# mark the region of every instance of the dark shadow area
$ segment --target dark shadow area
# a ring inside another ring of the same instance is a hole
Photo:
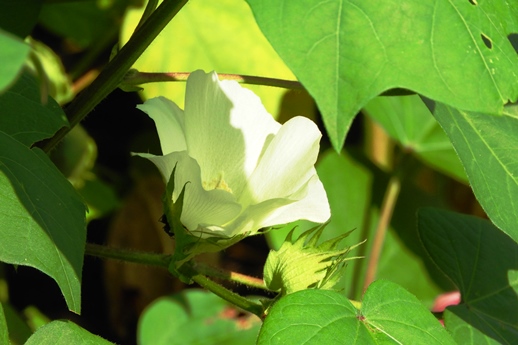
[[[518,33],[512,33],[507,36],[507,37],[509,41],[513,47],[516,53],[517,52],[518,54]]]

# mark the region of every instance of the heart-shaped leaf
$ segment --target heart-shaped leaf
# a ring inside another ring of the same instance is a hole
[[[413,90],[430,98],[463,109],[488,113],[502,113],[503,105],[509,100],[516,100],[518,96],[518,57],[507,36],[518,33],[518,7],[506,0],[479,1],[421,0],[381,1],[375,0],[346,0],[330,1],[310,0],[288,1],[266,0],[247,0],[261,29],[272,45],[317,102],[334,148],[340,151],[353,117],[368,101],[385,90],[397,87]]]
[[[417,298],[398,285],[389,281],[379,280],[370,285],[364,295],[361,310],[357,310],[348,299],[338,292],[327,290],[304,290],[285,296],[274,304],[264,322],[259,335],[258,344],[267,344],[271,345],[280,344],[286,345],[295,344],[356,344],[360,345],[377,344],[435,344],[439,345],[456,344],[451,337],[435,318],[421,303]]]

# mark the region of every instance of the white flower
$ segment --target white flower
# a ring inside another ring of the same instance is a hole
[[[214,237],[228,237],[252,235],[262,228],[304,219],[320,223],[326,222],[330,216],[330,209],[325,191],[316,173],[314,166],[318,153],[321,133],[313,122],[303,117],[295,117],[281,126],[266,110],[257,96],[234,81],[219,81],[216,72],[206,74],[202,71],[194,71],[187,80],[184,112],[168,99],[161,97],[148,100],[138,108],[147,113],[155,122],[160,140],[163,156],[144,154],[139,155],[152,160],[167,181],[175,166],[173,202],[177,199],[185,184],[185,193],[180,221],[189,232],[201,238]]]

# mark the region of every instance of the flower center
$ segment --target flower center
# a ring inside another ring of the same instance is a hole
[[[233,193],[231,188],[230,188],[226,182],[223,177],[223,173],[221,172],[217,178],[214,178],[208,182],[203,180],[202,185],[205,190],[209,190],[218,189],[224,190],[230,193]]]

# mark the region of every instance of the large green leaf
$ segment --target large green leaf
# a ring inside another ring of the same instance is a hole
[[[20,39],[0,29],[0,48],[0,61],[3,61],[0,65],[0,94],[12,83],[19,74],[24,63],[29,53],[30,47]]]
[[[148,344],[157,345],[163,344],[172,345],[176,344],[187,345],[202,344],[211,345],[226,344],[230,345],[234,344],[239,345],[254,344],[259,330],[260,320],[254,316],[239,316],[237,311],[229,307],[227,303],[214,294],[198,290],[188,290],[183,293],[159,299],[149,306],[140,319],[138,330],[138,343],[144,345]]]
[[[79,345],[114,345],[114,344],[100,337],[89,332],[71,321],[56,320],[38,329],[28,340],[24,345],[72,345],[70,344]]]
[[[465,168],[469,181],[478,200],[492,221],[496,225],[516,241],[518,241],[518,208],[516,204],[518,197],[518,167],[517,163],[518,145],[518,118],[507,116],[490,116],[478,113],[463,112],[441,104],[437,104],[434,111],[435,116],[452,142]]]
[[[461,163],[453,148],[452,144],[419,96],[413,95],[411,96],[389,97],[377,97],[372,100],[364,107],[364,111],[384,128],[389,135],[400,143],[404,149],[414,154],[427,164],[463,182],[467,182],[467,178]]]
[[[436,344],[440,345],[455,344],[451,337],[435,318],[420,302],[417,298],[396,284],[388,281],[380,280],[370,285],[364,295],[361,310],[357,310],[344,296],[334,291],[322,290],[304,290],[285,296],[274,304],[264,322],[259,335],[258,344],[267,344],[271,345],[280,344],[356,344],[360,345],[377,344]]]
[[[75,190],[41,150],[29,148],[0,131],[0,194],[0,261],[18,265],[32,266],[52,277],[58,284],[70,309],[75,312],[80,313],[81,278],[85,240],[86,242],[85,206]]]
[[[265,0],[247,0],[262,31],[282,58],[315,99],[322,113],[326,127],[334,147],[339,151],[355,114],[372,98],[384,91],[396,87],[406,88],[458,108],[489,113],[501,113],[503,104],[518,97],[518,57],[508,39],[509,34],[518,32],[518,7],[505,0],[480,1],[424,0],[347,0],[329,1],[311,0],[289,1]]]
[[[26,145],[29,146],[38,141],[52,136],[58,129],[69,124],[61,107],[50,97],[46,97],[45,105],[41,98],[39,85],[34,77],[28,73],[24,73],[13,86],[0,96],[0,109],[2,109],[0,116],[0,130]]]
[[[219,73],[232,73],[263,76],[287,79],[294,79],[293,75],[267,41],[259,29],[248,6],[241,0],[190,0],[187,6],[182,9],[136,62],[133,67],[143,72],[191,72],[198,69],[209,71],[214,70]],[[185,83],[164,83],[144,84],[143,94],[145,98],[160,96],[168,97],[183,108]],[[278,115],[281,99],[286,90],[271,87],[246,85],[260,97],[267,110],[274,115]],[[128,41],[142,14],[142,9],[128,11],[123,27],[122,44]]]
[[[427,208],[420,211],[418,217],[420,235],[425,248],[438,267],[455,283],[462,295],[462,305],[448,307],[445,314],[446,325],[460,344],[468,344],[514,344],[518,343],[518,245],[488,221],[476,217],[458,214],[448,211]]]

